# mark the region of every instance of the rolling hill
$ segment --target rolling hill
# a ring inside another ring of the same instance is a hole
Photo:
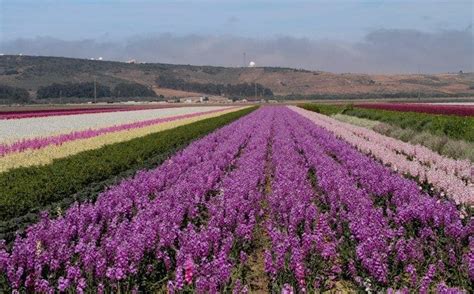
[[[158,94],[167,97],[193,95],[198,94],[178,89],[161,88],[158,81],[160,77],[171,77],[189,83],[194,83],[226,85],[230,84],[257,83],[271,90],[276,98],[292,98],[303,97],[307,98],[336,97],[348,98],[355,97],[395,97],[442,96],[474,96],[474,73],[466,73],[426,75],[425,74],[401,75],[339,74],[325,72],[286,68],[266,67],[247,68],[161,64],[157,63],[140,63],[132,64],[119,62],[77,59],[71,58],[6,55],[0,57],[0,84],[26,89],[30,92],[30,96],[34,98],[39,87],[46,86],[55,83],[73,83],[90,82],[96,79],[98,83],[111,87],[124,82],[133,82],[145,85],[151,88]]]

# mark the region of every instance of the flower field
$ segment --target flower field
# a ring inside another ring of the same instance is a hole
[[[342,138],[358,149],[362,152],[373,156],[396,171],[415,177],[421,182],[431,185],[443,194],[451,195],[456,202],[465,202],[470,204],[474,204],[474,167],[468,160],[453,160],[443,157],[428,149],[421,146],[414,146],[379,134],[365,128],[343,123],[338,121],[316,113],[303,110],[295,107],[295,111],[303,115],[337,136]]]
[[[365,103],[361,104],[356,104],[357,107],[372,109],[378,109],[398,111],[406,112],[407,111],[412,112],[416,112],[438,114],[448,115],[467,116],[474,116],[474,105],[447,105],[429,104],[407,103]]]
[[[77,131],[92,130],[109,127],[135,123],[150,120],[175,116],[193,114],[221,109],[224,107],[184,107],[180,108],[154,109],[135,110],[115,112],[85,113],[63,116],[65,115],[54,116],[34,117],[10,120],[0,120],[0,142],[3,146],[7,144],[11,144],[20,140],[57,135],[66,135]]]
[[[0,173],[0,184],[2,188],[0,196],[0,220],[9,223],[0,226],[0,234],[11,232],[10,228],[15,228],[18,223],[25,223],[15,218],[26,216],[32,212],[46,208],[55,209],[64,201],[70,203],[69,199],[76,199],[79,193],[81,198],[89,199],[91,193],[109,185],[114,182],[116,177],[126,177],[142,167],[153,166],[162,162],[166,157],[187,145],[191,141],[253,110],[252,108],[233,108],[191,117],[178,119],[123,131],[109,133],[82,140],[74,140],[58,146],[54,145],[36,150],[29,150],[8,155],[1,159],[5,167],[12,167]]]
[[[416,145],[424,146],[433,151],[448,158],[457,159],[465,159],[474,162],[474,142],[469,142],[462,140],[458,140],[450,139],[445,136],[438,136],[425,131],[418,132],[408,128],[404,129],[392,124],[357,117],[339,113],[332,115],[332,117],[340,121],[371,129],[383,135]]]
[[[203,109],[199,114],[183,113],[168,117],[123,122],[90,130],[83,124],[73,133],[56,134],[49,138],[33,139],[26,137],[17,145],[5,145],[2,159],[21,162],[11,156],[30,154],[56,159],[33,164],[11,165],[0,172],[0,212],[5,240],[0,242],[0,287],[16,292],[127,293],[230,293],[312,293],[321,291],[412,293],[472,293],[474,276],[474,183],[472,162],[444,157],[429,149],[384,136],[367,128],[345,123],[325,115],[294,106],[266,106],[258,108]],[[113,177],[119,178],[92,191],[90,183],[106,180]],[[67,205],[57,204],[76,193],[87,196],[72,199]],[[39,217],[26,221],[25,215],[43,210]],[[87,145],[78,152],[66,151],[71,143],[74,150]],[[24,223],[22,228],[13,226],[19,220]],[[95,145],[86,140],[98,140]],[[123,114],[116,112],[101,115]]]
[[[12,119],[29,118],[34,118],[52,116],[61,116],[68,115],[87,114],[100,113],[122,111],[130,111],[137,110],[170,108],[174,106],[164,105],[148,105],[142,106],[138,105],[136,106],[129,106],[99,107],[95,107],[63,108],[46,108],[22,110],[0,110],[0,120]]]
[[[445,157],[455,159],[468,160],[474,163],[474,118],[449,115],[442,115],[422,113],[380,110],[355,107],[351,105],[311,104],[299,105],[305,109],[328,115],[338,120],[371,129],[383,135],[397,139],[415,145],[421,145]]]
[[[39,110],[17,111],[0,111],[0,119],[11,119],[30,118],[50,116],[82,114],[93,113],[98,113],[118,111],[123,111],[127,108],[119,107],[115,107],[113,108],[91,108],[63,109]]]
[[[136,122],[97,129],[90,129],[82,131],[77,131],[67,134],[19,140],[11,144],[0,145],[0,164],[0,173],[14,168],[48,164],[54,160],[76,154],[84,151],[96,149],[104,146],[133,139],[164,130],[187,124],[207,118],[218,116],[236,110],[233,108],[227,109],[219,109],[193,113],[185,115],[167,117]]]

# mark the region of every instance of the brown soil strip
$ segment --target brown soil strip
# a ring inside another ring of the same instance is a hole
[[[264,262],[264,254],[265,248],[269,248],[270,244],[270,240],[265,228],[264,224],[268,216],[268,204],[266,198],[271,192],[271,186],[273,178],[272,153],[272,139],[271,138],[267,148],[267,155],[265,169],[265,180],[262,184],[263,195],[264,195],[260,205],[265,210],[263,217],[259,219],[254,233],[255,247],[252,254],[249,256],[248,265],[250,271],[248,275],[248,285],[251,293],[269,293],[269,287],[270,281],[268,276],[265,271]],[[273,137],[273,129],[271,137]]]

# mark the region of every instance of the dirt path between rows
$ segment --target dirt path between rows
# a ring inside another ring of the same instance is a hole
[[[265,223],[268,218],[268,210],[267,195],[271,194],[272,188],[273,174],[272,155],[273,129],[270,138],[271,138],[268,144],[267,155],[265,169],[265,180],[262,186],[263,198],[260,205],[264,211],[263,216],[258,221],[254,234],[255,248],[249,259],[248,264],[250,271],[248,279],[249,281],[249,289],[251,293],[269,293],[270,291],[269,287],[270,281],[268,276],[265,271],[264,260],[264,256],[265,248],[270,248],[270,239],[265,228]]]

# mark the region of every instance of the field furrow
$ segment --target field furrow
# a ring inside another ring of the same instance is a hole
[[[18,234],[14,241],[0,242],[0,286],[19,292],[86,292],[251,293],[378,292],[471,293],[474,276],[474,220],[471,206],[452,201],[461,195],[446,190],[448,198],[428,188],[438,183],[420,182],[419,175],[401,174],[370,148],[380,148],[378,138],[359,133],[333,119],[295,107],[268,106],[257,109],[244,109],[168,131],[167,139],[183,136],[193,128],[200,134],[207,134],[152,168],[140,171],[101,192],[95,200],[80,202],[56,213],[44,213],[39,221]],[[421,167],[428,168],[441,163],[435,160],[411,159]],[[469,181],[458,166],[452,176],[465,183]],[[383,152],[394,152],[387,144]],[[162,141],[151,142],[157,149]],[[398,160],[408,157],[401,151]]]

